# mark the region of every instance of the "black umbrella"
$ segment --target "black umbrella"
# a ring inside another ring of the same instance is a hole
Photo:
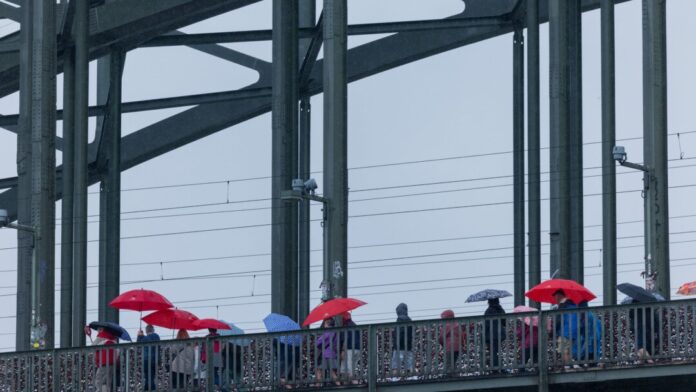
[[[101,328],[107,331],[112,334],[116,337],[122,340],[131,341],[131,338],[128,333],[124,328],[117,324],[112,322],[99,321],[95,321],[88,324],[91,329],[97,330]]]
[[[623,283],[618,285],[617,284],[617,289],[624,294],[625,294],[640,303],[656,302],[657,300],[654,294],[639,286],[629,283]]]

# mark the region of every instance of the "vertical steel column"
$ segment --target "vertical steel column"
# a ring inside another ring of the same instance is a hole
[[[571,99],[571,51],[571,28],[569,11],[577,0],[549,0],[550,78],[550,195],[551,275],[556,274],[562,278],[571,278],[571,256],[572,252],[571,243],[573,239],[571,234],[571,147],[571,111],[573,107]]]
[[[297,321],[301,321],[306,318],[310,310],[310,267],[311,255],[310,200],[304,200],[299,203],[298,220],[298,311]],[[300,103],[298,149],[298,178],[307,179],[311,176],[311,97],[307,96],[301,96]],[[314,27],[316,18],[316,4],[314,0],[299,0],[299,27]],[[304,39],[299,41],[299,55],[305,57],[312,39]],[[302,62],[298,57],[298,66]],[[306,86],[299,86],[300,91]]]
[[[527,0],[527,47],[528,75],[527,79],[528,89],[528,178],[528,219],[529,235],[528,239],[529,281],[529,287],[533,287],[541,282],[541,210],[540,169],[540,74],[539,23],[539,0]],[[540,306],[532,301],[529,306]]]
[[[655,286],[658,292],[668,299],[670,298],[669,241],[667,138],[667,87],[666,0],[643,0],[643,51],[644,161],[649,170],[649,188],[646,195],[647,213],[646,217],[649,252],[646,259],[646,272],[656,274]]]
[[[298,6],[297,1],[273,0],[273,67],[272,76],[273,80],[272,105],[272,199],[272,311],[293,317],[297,317],[298,235],[298,208],[296,202],[288,202],[281,200],[281,192],[291,189],[292,180],[298,172],[298,77]]]
[[[32,152],[32,223],[34,227],[34,259],[32,265],[32,310],[33,314],[32,333],[33,348],[54,348],[55,306],[55,170],[56,165],[55,150],[56,124],[56,21],[54,0],[34,0],[33,10],[32,65],[32,118],[31,122]]]
[[[63,66],[64,79],[63,98],[63,124],[62,189],[61,234],[61,295],[60,318],[60,346],[64,348],[72,346],[72,299],[73,265],[73,220],[74,186],[74,118],[75,79],[74,74],[74,48],[70,46],[65,48]]]
[[[615,51],[614,0],[601,0],[601,36],[602,70],[602,165],[603,243],[603,293],[604,305],[615,305],[617,301],[616,295],[617,273],[617,253],[616,246],[617,242],[616,203],[616,164],[613,159],[612,150],[615,144]]]
[[[521,29],[516,29],[513,36],[513,168],[514,204],[513,211],[514,241],[514,305],[523,305],[525,301],[525,223],[524,193],[525,189],[524,170],[524,159],[525,155],[524,146],[524,37]]]
[[[347,90],[346,67],[347,41],[347,0],[324,0],[324,37],[324,64],[323,73],[324,95],[324,148],[323,157],[325,194],[329,202],[328,208],[327,239],[328,251],[324,274],[326,280],[331,282],[330,291],[332,297],[347,297],[347,274],[348,200],[347,139]]]
[[[74,0],[75,4],[74,27],[75,53],[75,113],[74,130],[75,144],[74,155],[75,159],[74,190],[74,227],[73,296],[73,335],[72,342],[73,346],[84,346],[85,338],[83,327],[86,323],[87,237],[87,198],[88,184],[87,179],[88,110],[89,60],[88,55],[89,41],[89,0]]]
[[[33,34],[33,1],[27,1],[22,6],[22,11],[20,61],[20,115],[17,142],[17,169],[18,175],[17,214],[17,220],[20,225],[32,226],[32,135],[31,131],[32,117],[32,66],[33,52],[32,48]],[[33,257],[34,242],[32,233],[21,230],[17,232],[18,243],[17,266],[16,325],[16,351],[27,351],[30,346],[32,261]]]
[[[99,319],[119,323],[119,312],[107,304],[120,293],[120,217],[121,205],[120,201],[121,181],[120,149],[121,145],[121,92],[123,64],[124,55],[119,51],[115,50],[109,55],[108,113],[105,117],[103,140],[102,145],[105,149],[106,161],[101,182],[100,195],[100,253],[99,276]]]
[[[568,1],[568,26],[569,32],[568,36],[569,42],[568,46],[569,54],[569,115],[569,163],[570,221],[570,278],[580,283],[584,283],[584,215],[583,182],[584,177],[583,168],[583,145],[582,92],[582,13],[580,0]]]

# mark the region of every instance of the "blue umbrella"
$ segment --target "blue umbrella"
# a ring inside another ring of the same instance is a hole
[[[484,301],[512,296],[512,294],[507,291],[503,290],[491,289],[485,289],[469,296],[466,301],[467,303],[472,302],[477,302]]]
[[[229,326],[231,328],[228,330],[220,330],[218,331],[221,336],[232,336],[243,335],[246,333],[242,329],[232,323],[227,322],[223,320],[219,320]],[[230,342],[239,346],[248,346],[252,344],[252,339],[246,338],[239,338],[234,340]]]
[[[128,333],[124,328],[117,324],[112,322],[100,321],[94,321],[89,324],[89,328],[96,330],[101,328],[109,332],[119,339],[127,341],[132,341],[132,340]]]
[[[284,315],[275,313],[271,313],[263,319],[264,324],[268,332],[279,332],[300,330],[302,328],[295,321]],[[297,346],[301,345],[301,335],[290,335],[288,336],[282,336],[278,338],[281,343]]]

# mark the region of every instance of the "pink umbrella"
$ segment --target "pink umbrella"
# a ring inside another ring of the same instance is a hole
[[[538,312],[538,309],[522,305],[513,308],[513,313],[521,313],[534,312]],[[530,316],[532,317],[526,316],[523,320],[525,324],[530,325],[534,327],[538,327],[539,321],[539,316]],[[552,325],[551,319],[547,319],[547,330],[551,331]]]

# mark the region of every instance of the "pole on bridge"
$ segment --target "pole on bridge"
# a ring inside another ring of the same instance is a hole
[[[74,194],[74,135],[75,73],[74,68],[75,54],[74,47],[70,44],[64,50],[63,71],[64,75],[63,86],[63,109],[64,113],[63,122],[62,189],[61,222],[61,264],[60,347],[67,348],[72,346],[72,303],[73,281],[73,228]]]
[[[125,56],[120,50],[116,49],[104,60],[108,61],[106,76],[108,80],[108,112],[104,119],[102,139],[102,143],[105,160],[101,163],[102,177],[100,187],[100,231],[99,264],[99,320],[119,323],[119,311],[109,306],[109,302],[120,294],[120,236],[121,192],[121,112],[122,86],[122,75]]]
[[[602,174],[603,245],[602,249],[603,263],[603,305],[615,305],[617,301],[616,295],[617,273],[617,255],[616,190],[616,165],[612,155],[612,150],[615,144],[616,121],[615,116],[615,38],[614,21],[614,0],[601,0],[601,54],[602,94],[602,143],[601,148]]]
[[[648,188],[646,194],[646,275],[649,282],[654,282],[656,290],[666,298],[670,299],[669,222],[667,141],[667,87],[666,0],[643,0],[643,80],[644,164],[648,169]]]
[[[298,81],[298,1],[273,0],[273,26],[272,113],[272,233],[271,237],[272,247],[271,307],[273,312],[296,318],[298,314],[298,203],[281,200],[281,192],[291,189],[292,181],[298,173],[298,102],[299,98]]]
[[[297,321],[302,322],[310,312],[310,271],[311,251],[310,200],[305,199],[298,203],[298,283],[298,290]],[[311,96],[303,95],[300,99],[299,130],[298,143],[298,178],[305,180],[310,178],[311,170]],[[314,0],[299,0],[299,28],[314,27],[316,16],[316,4]],[[309,49],[311,39],[302,39],[299,43],[299,53],[304,57]],[[299,57],[298,64],[302,64]],[[306,86],[299,86],[301,90]]]
[[[32,348],[53,348],[54,343],[55,295],[55,178],[56,94],[56,34],[55,1],[49,0],[26,1],[22,7],[20,65],[20,129],[18,137],[18,223],[32,229],[19,231],[18,242],[16,350],[26,350]]]
[[[348,198],[347,141],[347,89],[346,68],[347,46],[347,0],[324,0],[323,6],[324,20],[323,38],[324,56],[323,78],[324,92],[324,148],[323,155],[324,177],[323,181],[325,194],[328,200],[327,241],[327,256],[324,267],[324,281],[329,283],[330,297],[345,297],[347,293],[347,274]]]
[[[515,30],[513,37],[513,178],[514,205],[513,210],[514,242],[514,305],[523,305],[525,301],[525,223],[524,193],[525,189],[524,170],[524,159],[525,155],[524,146],[524,36],[521,28]]]
[[[86,324],[87,265],[87,259],[88,171],[88,107],[89,85],[89,0],[75,0],[74,26],[75,56],[75,70],[74,143],[74,196],[73,275],[72,312],[73,316],[72,325],[73,329],[72,346],[85,346],[85,335],[82,327]]]
[[[558,271],[559,277],[583,282],[583,229],[583,183],[582,160],[582,98],[581,41],[581,12],[579,0],[549,0],[550,95],[550,195],[551,275]]]
[[[528,237],[529,287],[533,287],[541,282],[541,202],[540,173],[540,86],[539,21],[539,0],[527,0],[527,47],[528,75],[527,79],[528,89],[528,159],[528,224],[529,232]],[[539,305],[530,300],[530,306],[539,307]]]

